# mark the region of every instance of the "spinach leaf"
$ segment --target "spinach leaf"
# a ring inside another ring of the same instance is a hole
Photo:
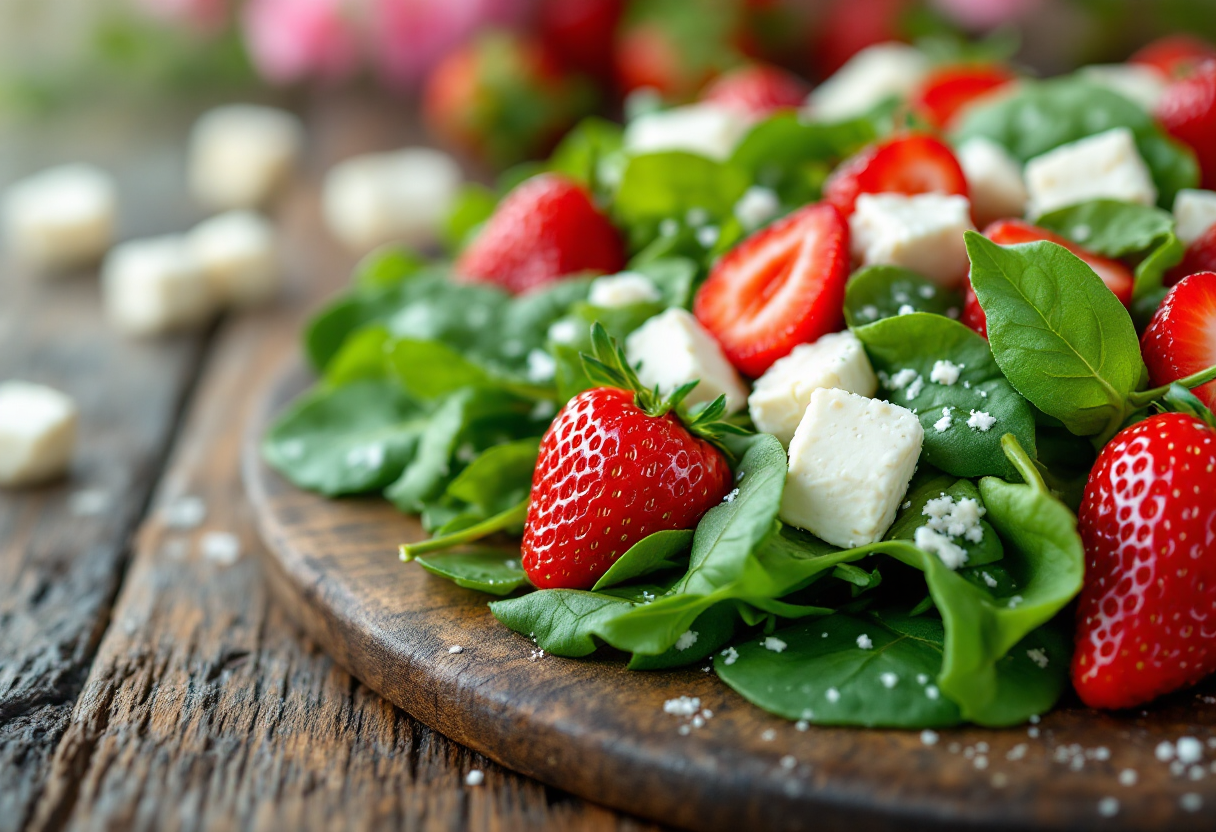
[[[533,638],[540,648],[554,655],[570,657],[581,657],[593,653],[598,647],[595,635],[600,624],[633,608],[631,600],[601,592],[561,589],[543,589],[516,598],[490,603],[490,608],[495,617],[510,629]]]
[[[629,670],[656,670],[683,666],[707,659],[728,643],[734,634],[739,615],[735,607],[729,604],[719,604],[710,607],[693,621],[685,635],[663,653],[656,655],[633,653],[628,664]]]
[[[299,399],[275,421],[262,443],[262,453],[268,463],[299,487],[334,496],[378,490],[394,480],[414,457],[415,450],[429,423],[429,413],[394,385],[375,381],[360,381],[337,389],[317,388]]]
[[[551,155],[548,165],[550,170],[563,174],[581,183],[594,193],[602,194],[608,189],[605,175],[601,168],[606,159],[620,153],[623,145],[623,130],[620,125],[597,117],[590,117],[585,119],[568,132]]]
[[[634,544],[604,573],[593,587],[593,591],[606,589],[650,573],[678,565],[680,558],[692,547],[693,530],[666,530],[653,533]]]
[[[393,375],[410,394],[425,400],[439,398],[459,389],[474,386],[493,386],[494,380],[486,370],[468,360],[456,350],[439,341],[398,338],[385,345],[386,360]]]
[[[1013,469],[1001,449],[1001,434],[1012,432],[1032,450],[1034,446],[1034,416],[1028,403],[1003,374],[984,339],[959,322],[937,315],[914,313],[885,319],[853,330],[864,345],[890,401],[913,410],[924,427],[923,459],[954,476],[1012,475]]]
[[[504,597],[528,582],[520,563],[519,551],[486,549],[476,549],[468,552],[444,552],[419,556],[416,560],[426,571],[449,580],[462,587]]]
[[[1002,247],[973,232],[966,232],[973,287],[988,318],[989,343],[997,363],[1013,386],[1034,405],[1078,435],[1111,433],[1123,422],[1128,396],[1138,383],[1142,366],[1137,336],[1128,312],[1085,263],[1060,246],[1044,242]]]
[[[983,500],[976,486],[969,480],[955,478],[949,475],[931,475],[914,483],[909,490],[906,502],[907,508],[901,509],[894,523],[885,536],[887,540],[913,540],[917,529],[928,524],[931,518],[923,513],[927,502],[947,495],[957,502],[966,499],[973,499],[983,508]],[[987,521],[980,520],[982,536],[977,543],[962,536],[953,536],[952,541],[967,553],[967,567],[973,567],[990,564],[1000,560],[1004,553],[999,536]]]
[[[957,292],[939,287],[932,281],[912,271],[894,266],[872,266],[856,272],[847,284],[844,312],[849,327],[858,327],[911,312],[926,312],[957,319],[962,308],[962,296]]]
[[[795,114],[778,114],[756,124],[734,149],[731,163],[749,174],[752,181],[776,190],[785,206],[794,206],[813,201],[819,197],[822,184],[834,164],[877,138],[877,131],[868,119],[860,119],[832,124],[804,122]]]
[[[411,250],[399,245],[391,244],[379,248],[364,256],[355,267],[353,275],[353,282],[358,291],[375,292],[394,287],[424,270],[428,265],[427,261]]]
[[[488,448],[474,459],[452,482],[447,489],[448,496],[464,502],[475,508],[482,519],[504,511],[528,498],[539,449],[540,437],[530,437]]]
[[[324,373],[324,382],[334,388],[360,380],[380,380],[388,378],[387,349],[390,339],[387,329],[378,324],[371,324],[350,334],[328,364]]]
[[[489,188],[477,183],[466,183],[457,195],[455,202],[448,214],[442,232],[443,241],[449,253],[456,255],[474,238],[484,222],[491,216],[499,201],[499,195]]]

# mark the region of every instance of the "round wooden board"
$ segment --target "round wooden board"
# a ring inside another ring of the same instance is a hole
[[[424,536],[418,522],[378,499],[327,500],[295,488],[263,464],[256,448],[267,420],[310,382],[299,362],[291,362],[270,392],[247,438],[245,483],[269,551],[266,573],[277,595],[309,635],[364,683],[420,720],[514,770],[608,806],[694,830],[916,829],[977,828],[1075,829],[1082,828],[1204,830],[1216,828],[1216,684],[1174,696],[1146,711],[1111,716],[1072,706],[1050,713],[1036,726],[994,731],[967,727],[946,731],[930,746],[915,732],[811,727],[805,732],[750,705],[701,667],[679,671],[629,672],[615,655],[574,661],[550,656],[533,660],[534,644],[500,625],[488,612],[485,595],[463,589],[398,560],[397,544]],[[1203,770],[1177,775],[1154,755],[1159,742],[1190,735],[1205,743]],[[663,712],[666,699],[693,695],[714,714],[704,726],[679,733],[688,720]],[[1135,785],[1121,785],[1120,772],[1135,771]]]

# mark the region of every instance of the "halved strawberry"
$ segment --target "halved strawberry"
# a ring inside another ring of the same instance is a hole
[[[1009,84],[1016,77],[1007,68],[995,65],[964,65],[943,67],[931,73],[925,80],[911,102],[914,112],[930,124],[939,129],[946,129],[960,112],[978,100]]]
[[[852,213],[857,197],[863,193],[881,193],[890,192],[911,195],[933,192],[969,196],[966,177],[952,150],[940,140],[926,134],[905,133],[866,148],[841,164],[826,181],[823,191],[824,200],[834,205],[846,216]]]
[[[1187,145],[1195,152],[1202,175],[1202,188],[1216,189],[1216,58],[1203,63],[1188,76],[1171,84],[1166,90],[1157,106],[1155,116],[1170,135]]]
[[[982,233],[992,241],[1002,245],[1010,245],[1041,241],[1048,241],[1062,246],[1087,263],[1126,307],[1131,305],[1134,286],[1134,276],[1131,270],[1122,263],[1091,252],[1067,239],[1048,230],[1018,219],[1006,219],[992,223]],[[968,280],[965,290],[961,321],[978,333],[986,337],[986,316]]]
[[[593,203],[589,194],[575,182],[555,174],[541,174],[525,181],[504,198],[478,235],[456,262],[454,273],[458,279],[496,283],[511,292],[524,292],[568,275],[582,272],[613,273],[623,269],[625,259],[622,243],[614,227]]]
[[[1165,285],[1174,285],[1187,276],[1201,272],[1216,272],[1216,225],[1213,225],[1187,247],[1183,260],[1175,267],[1168,272],[1165,278]]]
[[[725,255],[715,266],[695,297],[694,315],[719,342],[731,363],[746,376],[757,377],[799,344],[810,342],[843,326],[843,302],[849,267],[848,225],[838,209],[824,202],[805,207],[753,234]]]
[[[804,102],[811,88],[792,73],[775,66],[757,63],[731,70],[716,78],[700,95],[700,100],[722,105],[749,117],[762,118],[782,109],[798,107]]]
[[[1188,34],[1172,34],[1158,39],[1140,49],[1129,58],[1127,62],[1153,67],[1172,78],[1181,78],[1191,74],[1197,66],[1207,60],[1216,59],[1216,46],[1196,36]]]
[[[1216,365],[1216,272],[1208,271],[1189,275],[1171,289],[1154,315],[1141,340],[1142,355],[1149,370],[1151,386],[1163,386]],[[1210,408],[1216,408],[1216,382],[1211,382],[1191,391]]]

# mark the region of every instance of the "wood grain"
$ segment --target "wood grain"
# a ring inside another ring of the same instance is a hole
[[[267,469],[256,454],[256,425],[245,458],[247,485],[272,557],[269,575],[287,607],[321,645],[365,683],[426,723],[512,768],[583,796],[675,825],[700,830],[978,828],[1075,829],[1079,828],[1211,830],[1216,807],[1216,685],[1174,696],[1143,712],[1115,716],[1068,706],[1043,718],[1041,725],[1005,730],[965,728],[941,732],[936,744],[926,745],[917,732],[812,728],[806,732],[757,710],[701,669],[656,673],[629,672],[614,658],[531,660],[532,642],[499,626],[485,608],[486,596],[456,587],[394,557],[397,543],[422,537],[418,523],[376,500],[329,501],[297,490]],[[1202,769],[1174,773],[1154,756],[1157,744],[1186,735],[1209,743]],[[696,695],[714,714],[705,727],[680,735],[681,720],[663,712],[665,699]],[[306,385],[307,375],[295,364],[268,397],[267,411],[272,413]],[[1136,773],[1136,785],[1121,785],[1118,775],[1128,768]],[[1111,797],[1118,801],[1113,818],[1099,815]],[[449,655],[452,643],[465,649]]]

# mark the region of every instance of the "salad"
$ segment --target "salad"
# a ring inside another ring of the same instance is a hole
[[[590,118],[567,135],[546,162],[510,169],[496,188],[468,186],[448,221],[449,259],[425,260],[400,247],[377,251],[357,266],[353,286],[310,321],[303,344],[320,380],[268,430],[264,458],[297,486],[335,497],[374,492],[421,520],[431,539],[402,545],[401,559],[490,597],[489,611],[506,627],[534,640],[538,653],[577,658],[611,647],[637,671],[711,664],[721,680],[761,709],[813,724],[933,728],[957,724],[1012,725],[1049,710],[1071,687],[1090,707],[1132,708],[1216,671],[1216,209],[1216,51],[1153,46],[1127,64],[1038,81],[997,60],[939,62],[907,45],[872,46],[809,94],[765,67],[721,75],[694,105],[634,112],[625,126]]]

